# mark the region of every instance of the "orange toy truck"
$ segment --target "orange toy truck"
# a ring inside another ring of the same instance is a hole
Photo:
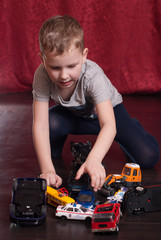
[[[138,185],[141,183],[141,170],[139,165],[134,163],[126,163],[121,173],[122,174],[110,174],[106,177],[105,182],[100,192],[101,193],[106,196],[110,196],[115,194],[115,192],[119,190],[122,186],[130,188],[128,187],[130,187]]]

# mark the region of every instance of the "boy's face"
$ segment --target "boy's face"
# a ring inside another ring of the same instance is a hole
[[[46,70],[51,81],[58,85],[59,87],[64,89],[66,88],[70,88],[75,87],[76,83],[80,76],[82,68],[82,66],[85,61],[87,57],[88,51],[88,49],[84,49],[83,54],[82,53],[79,49],[74,46],[71,46],[71,47],[68,51],[61,55],[56,55],[52,52],[47,51],[45,55],[46,56],[43,60],[43,63]]]

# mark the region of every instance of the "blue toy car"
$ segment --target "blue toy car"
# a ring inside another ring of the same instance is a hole
[[[13,179],[13,185],[12,198],[10,206],[10,210],[9,214],[11,222],[22,225],[28,225],[26,226],[33,225],[40,225],[46,218],[46,198],[45,194],[47,186],[46,180],[45,179],[37,178],[15,178],[17,179]]]
[[[84,190],[81,190],[78,195],[77,199],[77,203],[82,205],[83,207],[88,208],[94,208],[95,202],[95,198],[94,194],[92,190],[87,190],[88,189]]]

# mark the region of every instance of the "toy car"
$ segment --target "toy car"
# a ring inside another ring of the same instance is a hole
[[[79,180],[77,180],[75,179],[77,171],[78,171],[80,167],[81,166],[74,162],[73,161],[71,168],[70,174],[68,182],[68,188],[71,194],[73,191],[73,193],[77,193],[78,194],[81,190],[86,189],[88,189],[90,185],[90,178],[88,174],[86,173],[81,176]]]
[[[79,204],[73,203],[69,204],[65,205],[67,206],[59,206],[57,207],[55,215],[58,217],[60,217],[62,220],[69,219],[82,220],[91,221],[91,220],[93,213],[94,210],[90,209],[88,209]]]
[[[71,144],[71,151],[74,158],[74,161],[81,165],[83,163],[84,163],[91,149],[91,144],[88,140],[86,144],[81,142],[77,143],[74,143],[73,141],[69,144]]]
[[[104,203],[118,203],[116,202],[121,203],[122,203],[123,199],[125,194],[128,189],[129,188],[123,187],[122,186],[120,190],[119,190],[112,196],[107,197],[107,201]]]
[[[91,224],[92,232],[105,232],[110,231],[108,232],[113,232],[117,233],[119,230],[119,224],[121,215],[120,204],[118,203],[112,203],[108,204],[102,204],[97,206],[94,211]]]
[[[135,186],[141,184],[141,172],[140,167],[138,164],[132,163],[126,163],[121,173],[122,174],[111,174],[106,177],[105,182],[103,186],[100,191],[101,194],[105,196],[111,196],[115,194],[120,188],[124,186],[129,188],[133,186]]]
[[[91,144],[92,143],[88,142],[86,144],[81,142],[77,143],[71,142],[71,151],[74,158],[74,159],[72,162],[71,167],[70,174],[68,182],[68,188],[70,192],[78,193],[83,189],[88,189],[88,188],[90,184],[90,178],[88,174],[87,173],[83,174],[79,180],[75,180],[76,174],[80,167],[85,161],[91,149]]]
[[[82,205],[83,206],[87,208],[94,208],[95,198],[94,194],[92,190],[87,190],[87,189],[85,190],[81,190],[78,195],[77,199],[77,203]]]
[[[48,186],[47,185],[46,198],[47,203],[48,203],[56,207],[59,205],[63,205],[64,206],[69,203],[74,203],[75,201],[74,199],[68,196],[68,190],[67,192],[66,188],[62,188],[57,190],[52,187]]]
[[[46,217],[46,199],[45,195],[46,187],[46,181],[45,179],[37,178],[17,178],[13,180],[13,184],[12,199],[11,201],[9,214],[11,222],[22,225],[38,225],[45,221]]]
[[[123,208],[129,215],[131,214],[145,212],[149,212],[161,210],[161,185],[156,185],[154,186],[147,186],[149,187],[137,186],[132,188],[128,190],[125,194],[123,202]]]

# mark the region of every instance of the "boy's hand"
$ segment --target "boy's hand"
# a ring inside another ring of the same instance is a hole
[[[90,175],[91,179],[91,185],[94,189],[94,191],[99,191],[104,183],[106,176],[105,170],[103,166],[100,162],[91,160],[86,160],[82,165],[78,171],[76,175],[76,180],[80,179],[80,178],[84,173],[88,173]]]
[[[56,188],[58,188],[62,183],[62,179],[54,172],[46,172],[41,174],[40,173],[40,178],[42,178],[46,179],[47,183],[47,185],[52,186]]]

